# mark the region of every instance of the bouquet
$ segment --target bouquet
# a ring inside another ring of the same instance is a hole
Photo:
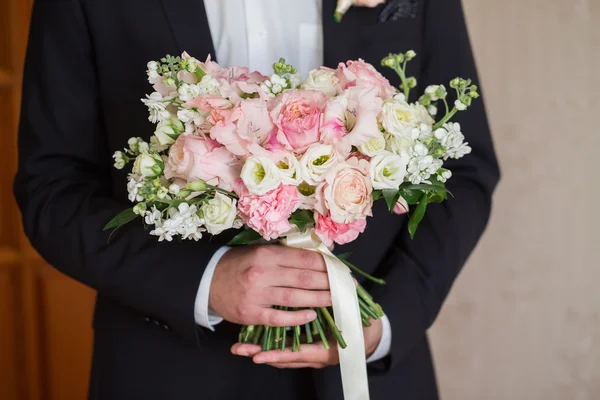
[[[445,86],[429,86],[417,102],[409,103],[410,93],[417,83],[415,78],[406,76],[406,64],[417,55],[412,51],[400,54],[390,54],[380,63],[398,73],[402,85],[398,91],[371,65],[361,60],[340,63],[336,69],[321,67],[311,71],[306,79],[301,78],[294,67],[281,59],[273,65],[273,73],[268,77],[244,67],[222,68],[209,58],[203,63],[185,53],[180,57],[169,56],[147,64],[147,75],[155,91],[143,99],[156,130],[148,142],[139,137],[129,139],[127,148],[114,154],[115,168],[122,169],[131,164],[127,187],[129,198],[135,205],[114,217],[104,229],[115,229],[140,217],[158,241],[200,239],[206,234],[217,235],[228,229],[243,229],[229,244],[246,245],[262,239],[269,241],[302,236],[333,263],[378,283],[384,282],[365,273],[342,257],[336,257],[329,251],[335,243],[344,244],[354,240],[364,231],[375,200],[385,201],[390,211],[398,213],[410,212],[408,230],[413,237],[429,203],[445,201],[448,194],[444,183],[453,176],[443,163],[450,158],[459,158],[471,152],[458,123],[449,122],[457,112],[466,110],[479,93],[469,79],[455,78],[448,85],[456,93],[452,104]],[[327,333],[331,333],[342,349],[347,344],[337,324],[335,308],[318,308],[316,321],[301,327],[244,326],[239,335],[240,342],[262,344],[264,350],[286,348],[290,333],[292,350],[299,349],[303,340],[310,342],[317,337],[328,347]],[[360,321],[365,326],[383,315],[383,310],[359,284],[355,295]],[[436,122],[440,109],[446,112]]]

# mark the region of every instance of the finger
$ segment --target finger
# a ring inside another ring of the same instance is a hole
[[[235,343],[231,349],[231,353],[235,355],[249,357],[253,357],[262,351],[262,347],[258,345],[239,343]]]
[[[279,351],[272,351],[262,352],[254,356],[253,361],[258,364],[299,363],[312,363],[332,365],[337,363],[338,356],[337,353],[337,348],[333,346],[329,349],[325,349],[321,343],[315,344],[303,344],[300,351],[294,352],[290,351],[289,349],[283,352]]]
[[[268,307],[259,312],[258,321],[253,325],[263,325],[276,327],[281,326],[285,327],[290,326],[303,325],[312,321],[317,318],[317,313],[313,310],[285,311],[278,310]]]
[[[297,369],[304,368],[321,369],[326,367],[329,365],[314,363],[274,363],[272,364],[270,363],[266,365],[268,365],[276,368],[283,369]]]
[[[325,272],[326,270],[326,265],[322,255],[319,253],[307,250],[290,247],[279,246],[282,248],[277,251],[277,256],[276,263],[281,266],[290,268],[305,269],[316,271]]]
[[[321,272],[304,269],[292,268],[280,268],[273,280],[273,286],[318,290],[325,290],[329,289],[329,280],[326,272]]]
[[[274,305],[292,307],[328,307],[332,305],[331,296],[330,291],[315,291],[298,289],[274,287],[265,291],[265,297],[266,305]]]

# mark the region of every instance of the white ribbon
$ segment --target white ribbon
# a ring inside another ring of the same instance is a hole
[[[332,303],[336,324],[343,336],[347,345],[346,349],[342,349],[338,343],[340,366],[344,397],[345,400],[369,400],[369,394],[363,329],[355,283],[348,267],[337,258],[320,240],[314,233],[314,229],[303,233],[292,233],[280,241],[283,245],[297,248],[301,248],[321,253],[325,261],[329,280]]]

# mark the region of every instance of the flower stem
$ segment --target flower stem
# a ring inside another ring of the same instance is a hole
[[[308,342],[309,344],[313,342],[312,331],[311,332],[311,327],[310,323],[306,323],[308,324],[305,324],[305,328],[307,340],[307,344]]]
[[[380,317],[375,313],[373,309],[372,309],[361,299],[359,299],[359,305],[361,310],[361,314],[364,311],[368,316],[376,320]]]
[[[357,293],[360,298],[362,298],[367,305],[372,308],[372,309],[378,317],[383,317],[384,315],[383,311],[380,305],[374,302],[371,296],[366,292],[362,286],[358,285],[357,288]]]
[[[340,259],[338,258],[341,262],[345,264],[350,270],[357,274],[362,276],[367,279],[373,282],[381,285],[385,285],[385,280],[374,277],[371,275],[363,271],[362,270],[346,260]]]
[[[262,334],[264,330],[264,326],[263,325],[259,325],[258,329],[256,329],[252,342],[255,345],[257,345],[261,339]]]
[[[318,329],[317,330],[322,342],[325,349],[329,349],[330,347],[326,335],[320,322],[318,318],[313,321],[314,326]],[[320,314],[317,310],[318,315]]]
[[[287,334],[287,328],[285,327],[283,327],[282,338],[281,342],[281,346],[280,347],[282,352],[284,352],[286,348]]]
[[[433,126],[432,130],[434,131],[438,129],[444,125],[444,123],[448,122],[458,111],[458,110],[455,106],[450,112],[445,115],[442,119]]]
[[[322,307],[318,309],[323,315],[329,326],[336,340],[342,349],[346,348],[347,346],[343,337],[336,325],[334,320],[332,316],[329,312],[327,308]]]

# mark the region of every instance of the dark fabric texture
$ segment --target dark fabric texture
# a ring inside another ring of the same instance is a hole
[[[111,154],[124,147],[129,136],[149,138],[154,130],[140,99],[151,90],[144,74],[146,63],[167,54],[178,54],[185,50],[200,59],[214,52],[203,3],[199,0],[36,0],[34,7],[25,71],[19,141],[19,171],[13,188],[23,214],[24,228],[32,244],[52,266],[98,291],[95,319],[95,342],[90,392],[91,399],[263,399],[342,400],[338,367],[321,370],[281,370],[252,364],[250,360],[230,355],[229,348],[236,336],[237,327],[225,322],[213,333],[194,323],[194,300],[205,267],[215,250],[229,240],[228,234],[197,242],[158,243],[138,222],[119,230],[110,241],[102,228],[111,217],[128,206],[125,172],[112,169]],[[391,356],[369,365],[371,399],[437,399],[437,388],[426,334],[458,274],[482,233],[490,215],[492,193],[500,177],[482,99],[466,113],[457,115],[474,153],[449,165],[454,174],[448,186],[454,197],[444,204],[431,206],[414,240],[408,239],[405,216],[390,215],[380,202],[364,234],[354,243],[335,249],[340,252],[353,251],[352,261],[367,271],[387,279],[387,285],[369,288],[388,314],[393,332]],[[429,84],[445,83],[459,75],[478,81],[460,0],[424,0],[415,16],[377,23],[381,9],[352,8],[341,25],[331,22],[335,0],[323,0],[324,64],[334,68],[340,61],[361,58],[377,66],[386,53],[414,49],[419,56],[410,63],[409,72],[419,80],[418,94]],[[395,86],[400,82],[391,70],[383,71]]]

